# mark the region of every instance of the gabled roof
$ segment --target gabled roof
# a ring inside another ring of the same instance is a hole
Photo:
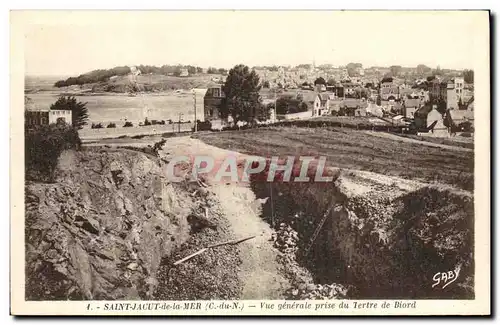
[[[406,99],[404,103],[405,107],[419,107],[421,103],[421,100],[419,99]]]
[[[473,120],[474,118],[474,113],[468,110],[462,110],[452,109],[454,110],[449,110],[448,112],[452,120],[454,121]]]
[[[382,88],[381,89],[381,94],[398,94],[399,92],[399,90],[397,86],[390,86],[392,87]]]
[[[318,96],[322,102],[325,101],[329,100],[330,98],[330,94],[323,92],[324,93],[319,93]]]
[[[25,101],[25,110],[27,111],[36,112],[34,111],[43,112],[48,112],[49,110],[49,108],[43,108],[36,104],[35,103],[32,99],[28,99],[30,100]]]
[[[367,102],[364,102],[358,99],[344,99],[340,104],[341,107],[352,108],[357,108],[358,106],[361,108],[366,108],[367,106]]]
[[[424,105],[415,112],[415,115],[423,116],[427,116],[432,110],[434,108],[430,105]]]
[[[316,98],[317,94],[312,92],[304,92],[306,93],[302,93],[304,103],[305,102],[314,102],[315,98]]]

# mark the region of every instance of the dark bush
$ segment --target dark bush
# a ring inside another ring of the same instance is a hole
[[[116,124],[114,123],[109,123],[107,126],[107,128],[116,128]]]
[[[145,118],[144,123],[145,127],[146,126],[153,124],[147,119],[149,118]]]
[[[103,127],[102,123],[100,123],[96,124],[92,123],[91,128],[94,129],[99,129],[103,128]]]
[[[210,131],[212,127],[211,122],[209,121],[205,121],[201,122],[200,120],[197,120],[197,130],[200,131]],[[192,131],[194,131],[194,127],[193,126]]]
[[[133,123],[128,121],[122,126],[125,127],[133,127]]]
[[[58,159],[62,151],[69,149],[80,150],[81,142],[77,130],[71,126],[67,125],[60,125],[52,124],[47,126],[40,126],[36,128],[25,130],[25,174],[26,180],[49,182],[54,182],[54,172],[57,166]]]

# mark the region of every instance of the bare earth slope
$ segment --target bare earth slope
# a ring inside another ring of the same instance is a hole
[[[407,297],[473,298],[474,268],[473,256],[474,212],[473,193],[457,187],[456,179],[446,179],[448,184],[438,183],[427,174],[412,178],[408,174],[417,163],[408,161],[411,166],[398,166],[387,174],[345,168],[347,158],[355,162],[362,158],[353,143],[339,152],[325,150],[321,142],[310,145],[322,150],[330,159],[330,167],[340,162],[337,179],[331,184],[321,184],[273,183],[271,192],[267,183],[252,183],[252,188],[257,197],[269,200],[264,204],[262,217],[270,223],[270,214],[274,215],[276,223],[289,225],[299,233],[299,247],[304,250],[329,203],[334,201],[341,207],[333,212],[318,236],[306,261],[319,282],[330,284],[339,280],[342,285],[355,285],[352,295],[360,297],[399,298]],[[202,135],[201,137],[224,147],[264,156],[268,154],[295,155],[296,145],[287,146],[288,137],[299,137],[303,143],[308,143],[321,134],[307,130],[294,130],[294,133],[262,130],[251,130],[261,137],[245,138],[244,132]],[[404,143],[401,149],[406,150],[413,148],[420,151],[419,161],[423,162],[430,157],[435,162],[434,175],[441,179],[451,171],[443,171],[442,161],[452,169],[462,168],[463,159],[456,162],[457,166],[453,166],[452,153],[467,154],[460,151],[439,152],[444,148],[421,148],[412,143]],[[460,278],[455,285],[442,290],[432,288],[434,273],[458,269]],[[208,153],[221,159],[220,149],[204,145],[195,140],[190,140],[191,152]],[[394,144],[382,138],[387,146],[379,148],[392,156],[382,158],[386,163],[394,166],[398,163]],[[170,145],[176,146],[185,139],[170,139]],[[373,137],[372,147],[380,146],[379,137]],[[234,152],[225,151],[226,156],[245,157]],[[365,142],[370,135],[355,133],[353,137],[364,137]],[[340,134],[340,141],[346,141],[350,135]],[[322,138],[327,144],[339,140]],[[357,142],[357,147],[364,147],[370,144]],[[354,152],[350,158],[345,157],[346,151]],[[403,172],[406,178],[396,177]],[[379,160],[375,167],[381,166]],[[274,198],[268,199],[274,192]]]
[[[282,298],[282,294],[289,286],[288,282],[279,271],[280,266],[276,260],[277,252],[270,240],[272,231],[268,224],[260,218],[260,203],[256,199],[248,183],[216,182],[213,174],[206,179],[210,189],[219,199],[224,214],[230,225],[235,238],[242,238],[252,236],[258,237],[238,245],[241,261],[239,277],[244,283],[241,299],[277,299]],[[236,156],[240,159],[244,157],[236,153],[210,146],[198,140],[187,137],[169,138],[164,149],[167,160],[175,155],[209,155],[219,162],[229,155]]]

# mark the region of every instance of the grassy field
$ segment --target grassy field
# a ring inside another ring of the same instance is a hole
[[[327,123],[332,122],[341,123],[345,125],[355,126],[364,124],[365,125],[391,125],[391,124],[379,118],[375,117],[359,117],[351,116],[322,116],[320,117],[312,118],[311,121],[318,121]]]
[[[388,175],[428,182],[438,182],[473,191],[474,183],[474,153],[449,150],[373,136],[360,131],[336,128],[297,128],[275,127],[239,131],[232,131],[217,133],[204,133],[197,136],[203,141],[211,145],[244,153],[265,156],[277,155],[282,156],[291,155],[326,156],[327,165],[336,167],[363,170]]]
[[[465,148],[474,149],[473,137],[468,137],[456,136],[452,138],[447,138],[428,136],[408,134],[396,134],[399,136],[412,139],[440,144],[457,146]]]

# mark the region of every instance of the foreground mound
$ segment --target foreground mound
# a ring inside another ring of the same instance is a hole
[[[473,252],[474,216],[473,195],[469,192],[441,186],[424,184],[368,172],[337,170],[335,181],[328,183],[313,183],[261,182],[267,172],[255,176],[252,187],[259,198],[269,198],[264,207],[263,217],[278,228],[287,225],[297,233],[296,244],[298,248],[297,259],[312,272],[316,284],[338,284],[350,289],[348,296],[354,298],[474,298],[474,272]],[[458,278],[448,286],[444,286],[443,278],[437,272],[458,272]],[[437,275],[441,280],[440,284],[435,286]],[[296,283],[296,288],[301,288],[302,283]]]
[[[159,166],[155,160],[141,153],[130,151],[104,151],[64,152],[60,159],[55,184],[26,183],[26,216],[25,220],[26,256],[26,300],[105,299],[151,299],[157,285],[156,275],[162,259],[188,239],[190,228],[188,217],[194,208],[186,183],[170,184],[164,180]]]

